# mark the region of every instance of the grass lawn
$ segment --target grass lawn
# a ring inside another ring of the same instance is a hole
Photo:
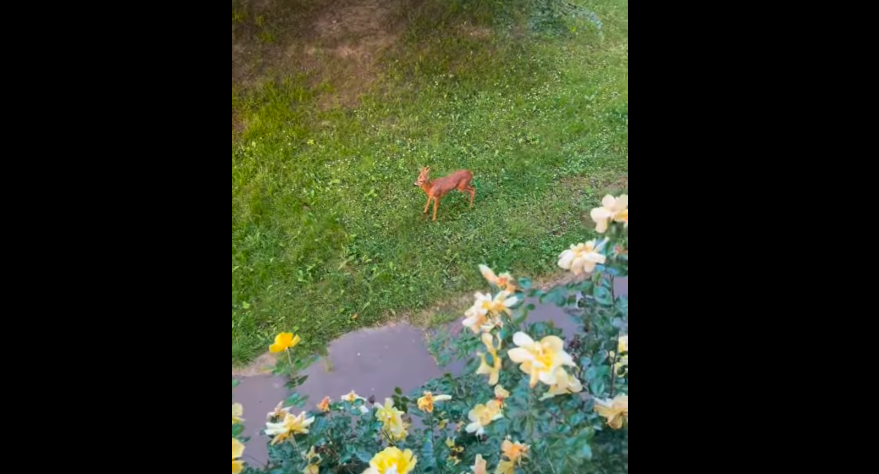
[[[233,0],[232,166],[232,365],[246,363],[265,351],[277,331],[300,333],[304,350],[320,351],[330,340],[346,332],[403,316],[433,304],[485,286],[476,266],[481,263],[519,275],[546,276],[556,271],[556,256],[570,244],[594,237],[589,211],[606,191],[628,189],[628,0],[572,0],[599,18],[583,15],[557,23],[545,11],[527,7],[528,1],[430,0],[335,0],[263,1]],[[432,179],[464,167],[474,172],[475,208],[469,209],[469,197],[455,191],[441,200],[437,223],[422,212],[427,196],[413,185],[422,166],[432,167]]]

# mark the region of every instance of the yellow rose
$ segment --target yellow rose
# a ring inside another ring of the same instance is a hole
[[[297,417],[288,412],[280,423],[267,423],[265,433],[268,436],[275,436],[271,444],[275,445],[282,442],[291,436],[298,434],[306,434],[309,432],[308,427],[315,421],[315,417],[306,418],[306,412],[302,412]]]
[[[469,418],[471,422],[466,428],[467,433],[475,433],[478,435],[484,435],[486,427],[490,425],[493,421],[503,418],[503,414],[501,410],[500,405],[495,399],[485,405],[479,404],[469,413]]]
[[[331,399],[327,395],[317,406],[319,410],[325,413],[330,411],[330,405]]]
[[[622,428],[625,422],[628,422],[628,416],[629,408],[628,395],[619,395],[612,400],[605,400],[595,399],[595,411],[601,416],[607,419],[607,425],[614,429],[618,430]]]
[[[465,318],[463,325],[469,328],[475,333],[491,331],[495,327],[503,325],[500,314],[505,313],[512,316],[512,311],[511,307],[517,304],[520,300],[515,296],[511,296],[512,292],[502,291],[492,298],[491,294],[476,293],[474,305],[465,312]]]
[[[353,404],[358,400],[362,400],[366,403],[367,399],[358,395],[353,389],[349,394],[343,395],[341,398],[342,401],[346,401]],[[369,409],[364,406],[360,406],[360,410],[361,414],[365,414],[369,413]]]
[[[514,443],[508,439],[502,443],[501,447],[503,455],[513,462],[518,462],[522,457],[526,455],[530,447],[529,446],[518,442]]]
[[[508,273],[503,273],[498,277],[492,269],[485,265],[480,265],[479,267],[482,274],[487,281],[491,284],[502,290],[505,290],[511,293],[515,293],[517,287],[515,286],[513,277]]]
[[[389,447],[374,457],[370,462],[370,468],[366,470],[363,474],[408,474],[413,470],[417,463],[417,458],[413,456],[413,452],[407,449],[405,452],[395,447]]]
[[[596,240],[571,246],[569,250],[564,251],[559,257],[558,266],[563,269],[569,270],[576,275],[593,272],[598,264],[602,264],[606,263],[606,257],[599,252],[605,242],[596,246]]]
[[[243,407],[240,403],[236,403],[232,405],[232,425],[238,424],[244,421],[241,417],[243,416]]]
[[[408,435],[407,427],[402,418],[403,412],[394,407],[393,400],[387,397],[384,407],[380,404],[376,404],[377,409],[376,418],[383,423],[383,432],[393,440],[398,441],[405,439]]]
[[[557,396],[583,392],[583,388],[582,383],[577,378],[570,374],[563,368],[559,367],[556,372],[556,377],[557,383],[551,386],[548,392],[541,397],[541,400],[545,400]]]
[[[591,210],[591,216],[597,225],[596,232],[603,233],[607,231],[610,219],[616,222],[625,223],[625,226],[628,227],[628,195],[621,195],[618,199],[610,195],[606,195],[602,201],[602,207]]]
[[[418,405],[419,409],[427,413],[433,413],[434,409],[434,403],[439,402],[448,401],[452,399],[452,397],[447,395],[442,395],[434,396],[430,391],[425,391],[423,394],[424,396],[418,400]]]
[[[535,387],[539,381],[551,386],[557,384],[558,368],[565,366],[577,367],[572,357],[564,351],[564,342],[556,336],[548,336],[538,343],[522,331],[514,334],[514,343],[519,347],[509,351],[508,356],[515,362],[521,364],[520,369],[531,376],[531,388]]]
[[[243,469],[243,461],[236,461],[236,459],[242,457],[245,449],[244,445],[234,438],[232,438],[232,474],[239,474]]]

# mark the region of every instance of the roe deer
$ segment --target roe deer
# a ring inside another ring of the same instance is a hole
[[[423,213],[427,213],[432,199],[434,203],[433,221],[436,221],[438,203],[441,198],[453,189],[457,189],[462,192],[471,194],[470,207],[472,208],[476,192],[475,188],[470,185],[474,175],[468,170],[459,170],[447,176],[430,181],[429,177],[430,167],[426,167],[421,170],[418,180],[413,184],[417,187],[419,187],[427,194],[428,199]]]

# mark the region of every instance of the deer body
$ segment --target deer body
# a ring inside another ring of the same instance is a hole
[[[470,203],[472,209],[476,193],[476,189],[470,185],[474,175],[468,170],[459,170],[447,176],[430,181],[429,177],[430,167],[422,169],[418,179],[415,183],[415,186],[419,187],[426,193],[428,198],[424,213],[428,212],[431,200],[433,200],[434,204],[433,221],[436,221],[438,203],[441,198],[449,192],[455,189],[465,193],[469,193],[471,198]]]

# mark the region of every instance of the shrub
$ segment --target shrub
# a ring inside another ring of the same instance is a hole
[[[268,468],[253,472],[323,474],[382,474],[459,473],[470,470],[476,474],[567,473],[628,473],[628,299],[614,294],[614,278],[628,275],[628,196],[616,198],[608,195],[591,215],[604,239],[574,245],[559,256],[559,265],[577,276],[574,281],[546,290],[533,289],[529,279],[495,274],[489,267],[481,266],[482,273],[497,292],[493,294],[477,293],[474,305],[465,312],[464,331],[456,337],[445,334],[431,341],[431,348],[442,363],[455,358],[468,361],[463,375],[436,378],[408,395],[397,389],[392,397],[383,401],[367,400],[353,392],[336,401],[325,397],[314,412],[301,411],[306,399],[296,394],[277,406],[263,433],[271,438]],[[566,308],[578,323],[579,331],[562,340],[562,332],[551,323],[527,323],[527,316],[534,306],[525,302],[528,296]],[[288,333],[279,335],[271,350],[289,355],[281,359],[275,371],[288,375],[293,389],[305,380],[297,375],[310,361],[288,357],[299,339]],[[241,432],[239,407],[233,404],[233,474],[241,471],[242,446],[235,439]]]

